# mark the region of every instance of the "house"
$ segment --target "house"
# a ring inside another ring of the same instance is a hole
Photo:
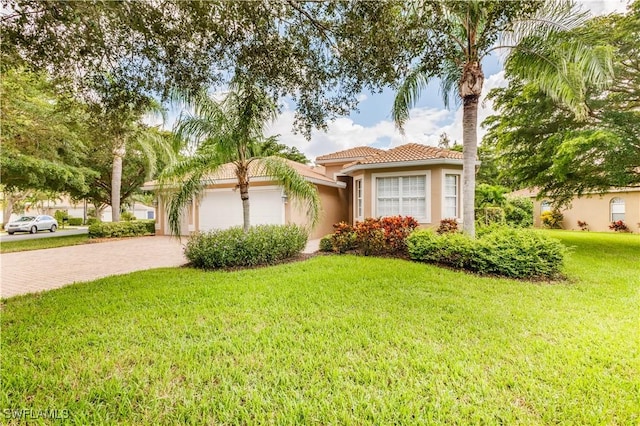
[[[640,187],[627,187],[625,188],[612,188],[604,193],[591,193],[572,199],[569,206],[560,210],[563,216],[562,228],[569,230],[581,230],[578,221],[585,222],[588,230],[601,232],[610,231],[609,224],[620,220],[625,223],[631,232],[640,232]],[[528,197],[532,199],[534,206],[534,227],[542,227],[541,216],[543,212],[552,210],[551,200],[543,198],[537,199],[538,191],[534,189],[526,189],[511,193],[512,195]]]
[[[286,161],[318,189],[322,207],[320,222],[311,233],[310,238],[319,238],[333,231],[333,224],[342,221],[350,223],[369,217],[401,215],[412,216],[424,227],[438,226],[441,219],[454,218],[462,222],[462,153],[418,144],[412,143],[385,150],[369,147],[358,147],[317,157],[315,166]],[[242,208],[232,164],[225,164],[216,172],[199,200],[194,200],[184,213],[181,234],[242,225]],[[281,187],[261,173],[257,167],[250,169],[251,182],[250,193],[250,214],[251,224],[306,224],[305,213],[296,202],[289,202]],[[156,225],[156,234],[169,235],[169,230],[165,209],[159,207]],[[156,189],[155,182],[149,182],[142,188],[149,190]],[[164,205],[164,201],[159,193],[159,205]]]

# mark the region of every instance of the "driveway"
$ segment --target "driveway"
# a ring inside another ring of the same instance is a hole
[[[0,254],[1,280],[0,297],[5,298],[17,295],[54,289],[76,282],[88,281],[108,276],[155,268],[180,266],[187,262],[183,255],[182,245],[187,239],[180,241],[164,236],[151,236],[57,248]]]
[[[188,262],[183,256],[183,244],[187,241],[163,236],[151,236],[57,248],[1,254],[0,259],[1,278],[0,297],[7,298],[18,295],[54,289],[76,282],[88,281],[109,276],[156,268],[181,266]],[[318,248],[319,240],[310,240],[304,252],[313,254]]]

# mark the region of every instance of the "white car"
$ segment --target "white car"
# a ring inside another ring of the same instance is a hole
[[[44,230],[48,230],[51,232],[55,232],[58,226],[58,223],[56,219],[47,215],[39,215],[35,216],[24,216],[5,225],[5,229],[9,235],[13,235],[16,232],[28,232],[34,234],[39,231]]]

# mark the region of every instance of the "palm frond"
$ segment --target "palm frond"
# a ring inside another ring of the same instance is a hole
[[[307,217],[312,228],[316,226],[319,221],[321,209],[319,194],[315,186],[307,180],[282,158],[273,156],[264,158],[258,160],[265,173],[283,187],[285,193],[289,199],[299,202],[306,211]]]
[[[425,89],[431,76],[423,68],[419,66],[411,70],[398,89],[394,101],[392,111],[392,117],[397,128],[404,135],[404,125],[410,117],[410,110],[416,103],[423,89]]]

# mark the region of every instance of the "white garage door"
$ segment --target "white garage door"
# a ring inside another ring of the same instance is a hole
[[[239,192],[228,189],[206,190],[201,202],[199,212],[199,225],[201,231],[206,231],[214,229],[224,229],[234,226],[242,226],[243,220],[242,204]],[[282,200],[282,190],[276,187],[258,188],[249,189],[250,215],[251,225],[268,224],[284,224],[284,204]]]

